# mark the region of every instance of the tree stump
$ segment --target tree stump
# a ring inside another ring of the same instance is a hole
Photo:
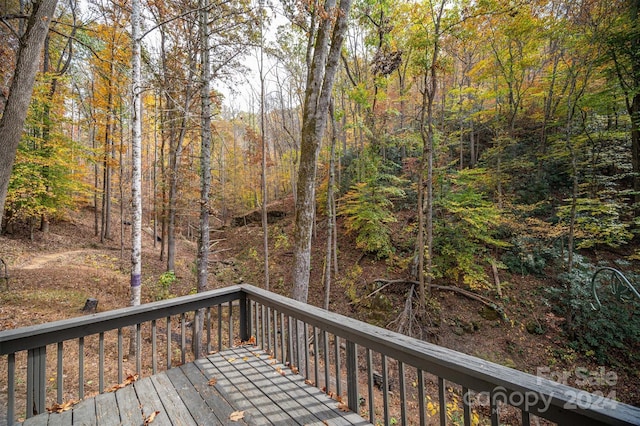
[[[97,311],[98,300],[94,298],[88,298],[85,303],[84,307],[82,308],[82,312],[85,313],[96,313]]]

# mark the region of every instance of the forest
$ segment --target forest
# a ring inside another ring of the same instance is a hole
[[[178,238],[197,242],[194,277],[199,292],[208,289],[208,257],[215,248],[212,232],[250,222],[262,226],[261,244],[250,248],[263,273],[255,284],[307,302],[313,263],[322,297],[314,301],[329,309],[331,297],[353,299],[399,280],[405,283],[396,307],[404,316],[402,332],[421,336],[432,325],[433,293],[446,286],[496,307],[515,303],[504,295],[506,275],[550,278],[539,291],[550,310],[562,320],[563,337],[576,352],[600,364],[640,366],[640,319],[634,295],[594,310],[590,279],[600,266],[621,270],[631,283],[639,283],[640,137],[640,3],[636,0],[339,0],[222,0],[111,0],[2,0],[0,7],[0,215],[3,235],[31,238],[74,210],[91,206],[94,232],[101,242],[116,241],[132,251],[131,274],[132,304],[140,303],[141,233],[152,234],[167,272],[175,270]],[[343,296],[335,283],[349,281],[359,270],[339,263],[348,249],[385,267],[389,275],[368,286],[347,286]],[[273,279],[269,253],[284,247],[293,255],[288,273]],[[288,230],[268,228],[282,214],[271,206],[291,199],[293,224]],[[543,334],[544,324],[527,323],[527,332]],[[638,405],[638,394],[626,398]]]

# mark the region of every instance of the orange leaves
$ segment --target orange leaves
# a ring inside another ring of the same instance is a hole
[[[71,400],[60,404],[54,404],[50,407],[47,408],[47,411],[51,413],[61,413],[70,410],[73,406],[79,402],[78,400]]]
[[[148,425],[153,422],[155,418],[160,412],[161,411],[154,411],[154,412],[150,414],[147,418],[146,417],[143,424],[144,426]]]
[[[128,376],[123,383],[117,384],[106,390],[106,392],[113,392],[117,390],[125,387],[131,384],[139,379],[139,375],[140,374],[136,373]]]
[[[217,379],[216,378],[212,378],[208,381],[208,385],[210,386],[214,386],[217,382]]]
[[[347,404],[346,404],[342,402],[338,403],[337,407],[340,411],[345,412],[349,412],[350,410]]]

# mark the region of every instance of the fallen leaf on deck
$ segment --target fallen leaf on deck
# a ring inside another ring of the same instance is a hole
[[[291,370],[293,374],[297,374],[299,373],[299,369],[297,367],[293,366],[291,366]]]
[[[244,418],[244,411],[236,411],[230,414],[229,420],[234,421],[238,421]]]
[[[214,386],[217,382],[217,379],[216,378],[212,378],[208,381],[208,385],[210,386]]]
[[[231,363],[236,361],[236,358],[232,358],[234,357],[230,358],[229,357],[228,362],[229,362]]]
[[[307,379],[303,382],[306,384],[312,386],[314,386],[313,382],[308,379]]]
[[[108,389],[107,390],[106,392],[113,392],[117,390],[125,387],[129,385],[138,380],[139,376],[138,372],[137,374],[132,374],[128,376],[127,377],[122,383],[118,384],[115,385]]]
[[[276,373],[277,372],[284,376],[285,374],[285,373],[281,368],[279,365],[276,369]]]
[[[161,411],[156,411],[152,413],[146,418],[145,419],[143,425],[148,425],[153,422],[155,418],[160,412]]]
[[[248,357],[243,357],[242,359],[243,361],[247,361],[248,359]]]
[[[272,365],[276,364],[276,360],[274,358],[270,363],[270,365]]]
[[[75,400],[71,400],[61,404],[54,404],[50,407],[47,408],[47,411],[51,413],[60,413],[66,411],[67,411],[73,407],[73,405],[77,404],[79,401]]]
[[[349,412],[350,410],[347,404],[340,402],[337,407],[339,410],[345,412]]]

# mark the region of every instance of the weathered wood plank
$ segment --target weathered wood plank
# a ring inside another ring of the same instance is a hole
[[[135,389],[133,385],[129,385],[116,391],[115,395],[120,416],[121,421],[123,425],[141,425],[144,421],[141,408],[141,404],[138,399]]]
[[[76,426],[96,426],[96,420],[95,401],[92,397],[84,400],[79,403],[73,408],[72,417],[72,424]]]
[[[143,418],[148,419],[154,412],[159,411],[153,422],[153,426],[170,426],[171,422],[162,403],[150,378],[147,377],[137,381],[133,384],[142,412]]]
[[[209,386],[206,379],[198,369],[192,364],[187,364],[177,368],[170,369],[166,372],[167,376],[170,380],[196,422],[200,425],[207,424],[211,424],[215,418],[215,423],[224,425],[231,424],[242,424],[244,423],[232,422],[228,418],[233,411],[232,407],[219,395],[213,386]]]
[[[338,402],[330,398],[318,389],[305,383],[303,376],[296,374],[281,364],[271,364],[272,360],[260,349],[253,347],[247,347],[243,350],[251,355],[246,360],[250,367],[258,371],[267,378],[272,385],[275,392],[283,397],[295,402],[315,417],[314,422],[328,422],[332,425],[369,425],[371,424],[356,413],[339,411]],[[237,356],[241,356],[242,352],[235,348]],[[255,377],[255,384],[259,386],[260,380]],[[303,424],[313,424],[311,422]],[[246,374],[243,368],[243,373]]]
[[[97,426],[117,426],[121,424],[119,412],[115,394],[113,393],[105,393],[95,396],[96,419]]]
[[[49,415],[48,426],[68,426],[72,425],[72,421],[73,415],[72,410],[68,410],[61,413],[53,413]]]
[[[255,405],[256,401],[250,400],[243,394],[241,389],[234,381],[234,377],[230,378],[226,376],[213,364],[209,358],[204,358],[195,361],[194,363],[200,370],[208,381],[213,378],[217,380],[216,388],[220,393],[230,404],[235,411],[245,411],[245,416],[251,416],[251,425],[269,425],[273,424],[263,411],[259,407]],[[227,362],[221,356],[217,356],[216,362]],[[278,419],[271,419],[275,421]]]
[[[184,426],[197,426],[192,416],[168,377],[164,372],[150,377],[155,387],[169,417],[173,425]]]
[[[229,356],[233,355],[236,361],[229,364],[240,374],[266,397],[265,401],[268,401],[278,407],[289,416],[294,419],[297,424],[306,425],[320,422],[321,419],[318,418],[294,397],[284,392],[279,383],[288,383],[287,379],[270,366],[256,357],[255,354],[246,348],[235,348],[224,352]]]
[[[45,413],[32,417],[31,417],[25,420],[22,424],[26,426],[46,426],[48,422],[49,413]]]

